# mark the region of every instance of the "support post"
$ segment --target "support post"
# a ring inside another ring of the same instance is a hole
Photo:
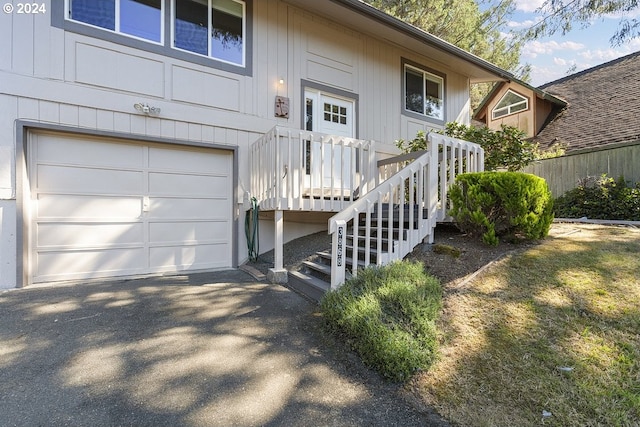
[[[276,210],[274,213],[274,227],[275,231],[274,248],[274,268],[268,270],[267,279],[272,283],[278,283],[280,284],[288,282],[288,276],[287,271],[283,266],[283,210]]]

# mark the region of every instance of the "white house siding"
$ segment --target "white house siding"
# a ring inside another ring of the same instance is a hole
[[[23,175],[23,170],[16,171],[16,120],[25,121],[125,135],[134,140],[138,137],[155,138],[187,144],[226,146],[237,149],[237,228],[236,259],[241,262],[245,261],[247,252],[244,242],[244,213],[241,205],[249,184],[248,148],[258,137],[276,124],[299,129],[301,121],[302,80],[356,95],[358,99],[358,137],[391,144],[398,138],[411,139],[417,130],[432,128],[434,124],[402,116],[401,57],[446,74],[446,119],[468,121],[468,79],[443,64],[377,38],[374,28],[354,29],[347,23],[336,23],[278,0],[253,0],[253,63],[250,75],[242,75],[161,55],[66,31],[51,25],[51,1],[44,1],[47,13],[34,15],[0,14],[0,223],[2,227],[0,242],[0,288],[10,288],[20,284],[17,239],[21,238],[17,216],[16,174]],[[288,119],[274,117],[274,101],[276,94],[290,98],[290,114]],[[161,109],[159,117],[147,117],[136,111],[132,105],[142,101]],[[317,228],[317,224],[309,227],[297,225],[288,228],[291,239]],[[261,241],[261,249],[268,250],[273,244]]]

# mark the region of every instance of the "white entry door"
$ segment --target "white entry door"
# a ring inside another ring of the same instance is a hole
[[[355,137],[354,100],[340,97],[319,91],[307,89],[305,93],[306,107],[306,130],[351,138]],[[321,152],[329,146],[318,142],[313,142],[306,146],[306,171],[307,175],[305,180],[307,187],[319,187],[322,181],[322,188],[331,189],[332,181],[335,188],[351,188],[352,178],[351,164],[353,153],[353,148],[336,146],[333,153],[333,163],[329,161],[332,157],[329,151]]]
[[[233,157],[230,151],[172,146],[75,135],[42,132],[31,134],[29,148],[30,218],[30,279],[31,283],[110,277],[232,267],[232,205]]]

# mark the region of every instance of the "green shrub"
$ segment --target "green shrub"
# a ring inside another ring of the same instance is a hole
[[[622,176],[617,181],[605,174],[599,177],[590,177],[580,180],[576,188],[567,192],[555,201],[555,213],[556,217],[573,218],[585,217],[593,219],[627,220],[640,221],[640,182],[629,186]]]
[[[343,336],[351,347],[358,353],[366,365],[378,371],[382,376],[394,381],[404,381],[417,371],[427,369],[435,359],[437,344],[435,321],[441,306],[441,288],[438,280],[426,274],[422,264],[402,261],[393,263],[382,267],[370,267],[358,272],[358,276],[349,280],[338,289],[327,293],[321,302],[321,309],[329,329]]]
[[[553,200],[545,180],[534,175],[515,172],[478,172],[458,175],[449,193],[453,207],[450,212],[460,229],[472,235],[481,236],[484,242],[490,245],[498,245],[498,237],[507,236],[513,239],[538,239],[547,236],[553,217]]]

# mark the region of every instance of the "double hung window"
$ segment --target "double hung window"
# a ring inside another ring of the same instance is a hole
[[[444,77],[407,64],[404,64],[404,107],[405,111],[416,113],[438,121],[444,121]]]

